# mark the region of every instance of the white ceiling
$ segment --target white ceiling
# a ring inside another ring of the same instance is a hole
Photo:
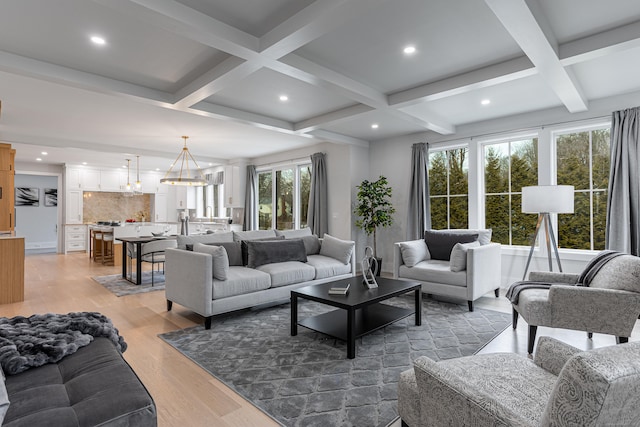
[[[37,156],[50,163],[81,163],[118,166],[128,157],[141,155],[141,169],[165,169],[182,148],[181,135],[190,135],[189,148],[203,166],[222,164],[232,159],[257,157],[327,141],[365,146],[371,141],[427,131],[453,136],[461,125],[557,107],[572,113],[586,112],[593,100],[640,91],[640,2],[625,0],[281,0],[5,0],[0,3],[0,140],[15,145],[18,162],[33,162]],[[100,34],[108,43],[96,47],[88,39]],[[409,57],[401,52],[406,45],[415,45],[416,53]],[[479,104],[484,98],[492,101],[487,107]],[[288,102],[279,101],[280,94],[289,96]]]

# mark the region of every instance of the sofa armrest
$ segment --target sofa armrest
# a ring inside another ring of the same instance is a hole
[[[467,286],[468,300],[472,301],[489,292],[499,288],[501,284],[501,245],[498,243],[490,243],[490,244],[469,248],[467,252]]]
[[[548,272],[532,271],[529,275],[529,279],[527,280],[534,281],[544,282],[551,283],[562,283],[573,284],[577,283],[578,279],[580,275],[572,273]]]
[[[592,332],[611,334],[616,336],[629,337],[640,312],[640,294],[633,292],[619,290],[566,285],[554,285],[549,290],[548,304],[553,308],[551,320],[552,324],[547,326],[581,330]]]
[[[534,358],[534,363],[549,372],[557,376],[570,358],[577,353],[582,352],[582,350],[562,342],[550,337],[543,336],[539,338]]]
[[[394,243],[393,248],[394,263],[393,264],[393,278],[398,280],[399,276],[399,270],[402,265],[404,265],[403,259],[402,257],[400,244],[405,242],[396,242],[398,243]]]
[[[482,389],[466,381],[442,365],[425,356],[421,356],[414,361],[414,368],[421,404],[420,413],[422,425],[478,426],[509,425],[515,426],[522,425],[523,420]]]
[[[212,255],[188,251],[180,249],[166,249],[165,254],[165,289],[166,299],[184,306],[205,317],[211,315],[211,303],[213,296],[213,268]]]

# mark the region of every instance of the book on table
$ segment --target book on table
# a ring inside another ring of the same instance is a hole
[[[328,293],[334,295],[346,295],[348,292],[350,285],[350,283],[343,287],[333,287],[329,289]]]

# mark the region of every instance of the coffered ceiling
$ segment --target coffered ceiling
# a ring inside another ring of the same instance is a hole
[[[287,0],[5,0],[0,3],[0,139],[18,148],[17,161],[30,162],[44,150],[49,153],[43,162],[121,164],[125,156],[139,154],[147,160],[146,167],[165,169],[181,148],[181,135],[190,135],[189,148],[204,165],[224,163],[235,158],[252,158],[327,141],[366,146],[371,141],[427,131],[454,136],[458,126],[561,106],[572,114],[587,111],[593,100],[640,91],[640,2],[623,0]],[[91,43],[91,36],[103,37],[105,45]],[[402,51],[409,45],[416,49],[411,55]]]

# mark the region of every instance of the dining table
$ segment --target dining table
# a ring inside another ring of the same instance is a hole
[[[156,240],[176,238],[176,236],[155,236],[151,235],[149,236],[123,237],[117,237],[116,240],[123,242],[122,259],[122,277],[127,280],[136,285],[141,285],[142,281],[142,261],[140,256],[143,243],[144,244]],[[136,277],[135,282],[128,278],[127,269],[127,260],[128,252],[126,249],[126,244],[132,244],[136,246],[135,255],[136,253]]]

